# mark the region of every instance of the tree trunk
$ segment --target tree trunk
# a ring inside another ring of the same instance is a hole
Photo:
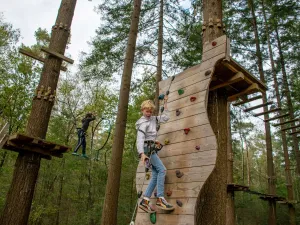
[[[274,82],[274,86],[276,95],[277,103],[278,107],[280,108],[282,107],[279,88],[277,76],[275,68],[275,65],[273,57],[273,52],[270,40],[270,36],[268,23],[266,15],[265,8],[264,0],[262,0],[262,8],[265,24],[266,34],[268,45],[269,54],[270,58],[272,74]],[[285,166],[286,184],[287,188],[288,200],[294,200],[293,187],[292,183],[292,179],[290,167],[290,161],[289,157],[287,140],[285,131],[281,131],[282,145],[283,147]],[[293,205],[290,205],[289,207],[290,225],[296,225],[295,218],[295,209]],[[284,118],[280,118],[280,123],[284,122]],[[283,129],[286,127],[283,125],[281,125],[281,129]]]
[[[11,186],[9,190],[3,212],[0,220],[0,224],[11,225],[23,225],[27,223],[30,212],[31,205],[40,165],[41,156],[35,153],[25,152],[19,154],[16,163]],[[69,32],[76,4],[76,0],[62,0],[56,21],[58,25],[62,23],[66,29],[53,29],[50,42],[49,49],[59,53],[64,54],[69,36]],[[38,99],[34,99],[26,130],[27,135],[44,139],[46,135],[51,112],[53,106],[53,102]],[[38,89],[43,85],[46,90],[50,87],[53,93],[57,86],[62,60],[50,55],[45,61],[45,62],[39,84]]]
[[[227,123],[228,136],[227,151],[227,182],[228,184],[232,184],[234,182],[233,179],[233,167],[234,157],[232,149],[232,141],[231,130],[230,111],[230,103],[228,103],[228,107],[227,114],[228,118]],[[234,197],[234,191],[230,191],[232,192],[227,192],[227,196],[226,213],[226,225],[234,225],[235,223],[235,216]]]
[[[270,122],[265,122],[266,141],[267,159],[267,163],[268,185],[268,193],[272,195],[276,195],[275,180],[275,175],[273,161],[272,143],[271,136]],[[260,42],[258,33],[257,22],[255,13],[253,0],[248,0],[252,16],[252,24],[255,37],[256,49],[257,60],[260,77],[261,81],[266,84],[263,67],[262,55],[260,47]],[[274,201],[269,201],[269,215],[268,224],[271,225],[276,225],[276,202]],[[262,94],[263,98],[263,103],[267,103],[267,95],[268,94],[264,93]],[[269,119],[269,115],[265,113],[264,117],[264,121],[265,120]],[[266,106],[263,108],[264,112],[268,111],[268,107]]]
[[[211,224],[218,225],[222,225],[226,224],[226,207],[228,199],[227,190],[227,164],[228,124],[227,122],[228,118],[228,107],[226,90],[218,89],[217,90],[209,92],[208,101],[208,109],[207,107],[210,123],[217,139],[218,150],[215,169],[206,181],[201,190],[200,195],[198,198],[196,211],[195,224],[207,225]],[[210,26],[203,32],[202,41],[203,46],[206,42],[210,42],[223,35],[223,28],[217,26],[217,21],[222,24],[222,0],[203,0],[203,15],[204,21],[213,22],[213,26]]]
[[[294,113],[294,109],[290,92],[289,87],[287,75],[285,65],[285,61],[282,49],[281,39],[280,38],[277,24],[275,22],[275,37],[277,41],[278,45],[279,57],[282,71],[283,79],[283,87],[284,93],[287,99],[287,103],[288,109],[290,116],[291,121],[295,118]],[[299,145],[298,141],[297,134],[293,134],[295,135],[292,135],[293,144],[293,148],[295,153],[296,159],[296,173],[299,178],[300,176],[300,156]],[[295,126],[295,122],[294,122],[290,124],[292,125],[290,126]],[[293,130],[292,128],[292,132],[296,131],[295,127]]]
[[[159,83],[162,79],[162,64],[163,38],[163,27],[164,5],[164,1],[162,0],[160,0],[160,4],[159,21],[158,40],[158,53],[157,64],[156,83],[155,105],[156,107],[156,115],[160,114],[159,113],[159,100],[158,98],[160,94],[159,91]]]
[[[136,42],[138,30],[139,19],[141,8],[141,4],[142,0],[134,0],[134,10],[133,8],[131,23],[129,36],[125,59],[121,85],[120,89],[118,111],[116,122],[115,131],[113,140],[112,153],[110,162],[104,202],[102,214],[102,218],[101,225],[116,225],[117,223],[118,195],[119,196],[120,181],[122,161],[126,123],[130,88],[132,71],[135,53]]]

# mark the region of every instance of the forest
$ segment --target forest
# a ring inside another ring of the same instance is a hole
[[[99,0],[95,12],[99,18],[99,25],[89,43],[89,52],[82,52],[76,69],[61,71],[46,136],[46,140],[75,148],[78,139],[76,129],[81,126],[81,121],[87,112],[94,112],[97,118],[91,123],[86,136],[88,159],[71,155],[72,151],[64,154],[63,158],[54,157],[50,160],[42,159],[29,216],[28,225],[67,225],[100,224],[103,209],[110,162],[116,129],[121,79],[127,65],[126,54],[135,1],[123,0]],[[203,9],[203,0],[182,0],[143,0],[141,5],[130,87],[122,161],[120,186],[118,199],[117,224],[121,225],[130,224],[137,200],[136,179],[136,172],[139,161],[136,146],[136,122],[141,116],[140,106],[143,101],[149,99],[158,99],[157,83],[200,63],[202,55]],[[249,71],[267,85],[267,101],[273,101],[271,108],[281,107],[281,113],[293,115],[294,126],[299,126],[300,102],[300,2],[296,0],[247,0],[243,1],[222,0],[224,31],[231,41],[231,55]],[[25,133],[27,124],[32,107],[32,101],[43,70],[43,63],[21,54],[18,49],[22,48],[44,59],[48,55],[40,48],[48,47],[51,39],[51,27],[36,27],[35,36],[36,44],[29,46],[22,42],[22,33],[5,16],[0,8],[0,129],[8,124],[8,134]],[[268,180],[273,178],[268,176],[266,135],[262,118],[253,116],[254,112],[245,112],[246,106],[251,107],[251,102],[246,105],[231,107],[230,113],[231,141],[233,153],[233,183],[249,186],[251,190],[261,193],[268,193]],[[271,145],[273,154],[276,194],[295,202],[300,201],[300,160],[299,145],[300,135],[294,137],[287,132],[282,132],[276,121],[271,121]],[[248,192],[235,192],[235,220],[237,225],[268,225],[268,201],[261,200],[258,195]],[[4,208],[7,196],[12,181],[18,153],[2,149],[0,153],[0,214]],[[279,202],[277,206],[277,224],[284,225],[291,224],[288,206]],[[300,224],[299,204],[293,204],[296,213],[295,224]],[[66,46],[72,49],[72,34]],[[67,63],[63,61],[63,66],[68,67]]]

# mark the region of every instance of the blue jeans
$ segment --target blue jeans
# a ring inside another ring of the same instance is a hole
[[[82,154],[85,154],[86,152],[86,146],[85,131],[81,129],[79,129],[77,133],[78,135],[78,141],[76,146],[74,150],[75,153],[77,153],[77,152],[82,145]]]
[[[152,176],[149,184],[144,194],[144,196],[150,198],[156,186],[157,186],[157,197],[164,197],[164,187],[166,172],[166,168],[162,162],[159,157],[156,153],[153,153],[151,156],[150,161],[152,165]]]

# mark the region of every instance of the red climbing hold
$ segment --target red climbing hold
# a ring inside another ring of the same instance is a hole
[[[216,40],[215,42],[214,40],[212,43],[212,46],[216,46],[217,44]]]
[[[190,128],[185,128],[184,130],[185,134],[188,134],[190,132]]]
[[[170,190],[169,189],[166,193],[169,198],[172,194],[172,191]]]
[[[190,96],[190,101],[193,102],[196,100],[196,97],[192,96],[191,98]]]
[[[200,150],[200,146],[196,146],[195,148],[196,150]]]

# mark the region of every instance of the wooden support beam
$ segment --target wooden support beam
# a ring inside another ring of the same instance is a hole
[[[233,77],[232,77],[228,80],[223,83],[222,83],[218,85],[216,85],[212,87],[210,87],[210,91],[211,91],[221,88],[225,87],[238,82],[245,79],[245,77],[243,73],[241,72],[236,73]]]
[[[272,100],[271,102],[269,102],[262,104],[254,106],[250,108],[244,109],[244,112],[248,112],[259,108],[273,104]]]
[[[289,135],[292,135],[300,133],[300,130],[297,131],[289,133]],[[299,135],[299,137],[300,137],[300,136]]]
[[[300,126],[300,125],[295,126],[282,129],[280,130],[282,131],[291,130],[289,129],[299,128]]]
[[[259,87],[258,84],[254,83],[253,84],[249,86],[249,87],[238,93],[228,97],[228,101],[230,102],[235,101],[240,97],[242,96],[251,94],[257,92],[262,92]]]
[[[41,50],[49,54],[65,61],[71,64],[75,63],[73,62],[75,61],[59,53],[53,51],[45,47],[42,47]]]
[[[36,55],[32,52],[26,50],[22,48],[19,49],[19,53],[20,53],[27,56],[39,61],[39,62],[44,63],[45,61],[45,59],[41,57]],[[61,70],[65,72],[66,70],[67,72],[67,68],[63,66],[61,66]]]
[[[300,120],[298,119],[294,119],[292,120],[286,121],[282,123],[272,125],[275,127],[287,124],[294,122],[296,122]]]
[[[3,147],[8,138],[8,134],[7,136],[8,132],[9,125],[7,122],[3,127],[0,132],[0,149]]]
[[[264,112],[256,114],[253,115],[256,117],[261,116],[267,114],[273,113],[281,110],[281,108],[277,108]]]
[[[258,96],[256,96],[252,98],[247,99],[244,101],[237,102],[231,105],[236,106],[243,105],[243,104],[251,102],[262,98],[262,96],[260,95]]]
[[[264,122],[267,122],[275,120],[289,116],[291,114],[286,113],[288,114],[281,115],[276,117],[270,118],[268,120],[264,120]]]
[[[228,192],[239,191],[247,191],[245,192],[249,191],[249,186],[242,185],[236,184],[230,183],[232,184],[227,184],[227,190]]]

